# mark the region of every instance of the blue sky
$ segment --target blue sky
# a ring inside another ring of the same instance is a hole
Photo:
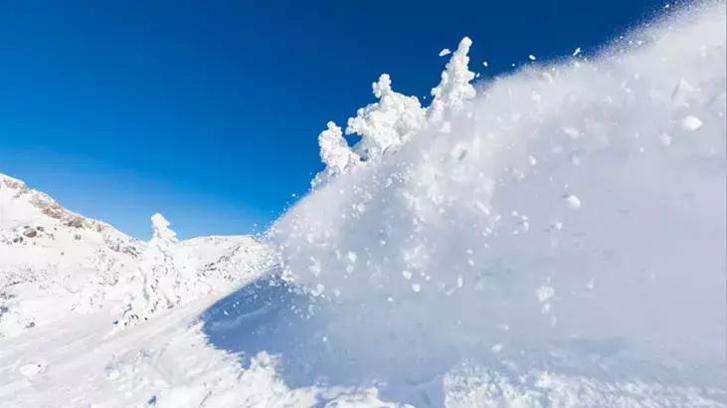
[[[587,53],[662,10],[664,1],[447,1],[372,1],[110,2],[3,2],[0,9],[0,170],[52,195],[71,210],[112,223],[123,231],[144,239],[150,237],[149,216],[157,210],[165,214],[181,237],[261,231],[308,188],[311,177],[321,168],[316,138],[329,119],[341,124],[359,107],[374,100],[369,85],[383,72],[391,73],[395,90],[423,97],[436,83],[445,60],[436,55],[443,47],[454,48],[464,34],[473,38],[472,64],[485,78],[512,70],[511,64],[526,64],[528,54],[536,54],[540,60],[569,55],[578,46]],[[490,61],[487,70],[480,67],[483,60]]]

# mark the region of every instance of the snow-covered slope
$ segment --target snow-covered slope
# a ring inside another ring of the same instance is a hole
[[[268,273],[278,262],[275,252],[267,245],[250,236],[211,236],[178,241],[167,220],[160,213],[152,216],[153,238],[147,244],[129,237],[108,225],[68,211],[47,195],[29,188],[22,181],[0,174],[0,406],[5,407],[263,407],[306,407],[327,401],[336,406],[388,406],[379,401],[375,389],[361,389],[306,387],[291,389],[279,378],[275,356],[262,352],[252,357],[250,366],[243,370],[237,356],[211,347],[202,328],[201,314],[230,292]]]
[[[243,277],[269,268],[275,261],[272,251],[249,236],[210,237],[178,242],[164,217],[157,213],[151,218],[155,237],[147,244],[125,235],[107,224],[68,211],[47,195],[29,188],[22,181],[0,174],[0,303],[0,336],[13,336],[42,326],[65,316],[67,312],[85,313],[106,309],[119,313],[118,319],[113,319],[109,324],[127,325],[140,319],[145,320],[162,310],[172,308],[212,293],[224,293],[239,283]]]
[[[277,221],[267,237],[275,246],[247,237],[208,237],[179,242],[162,214],[152,216],[153,237],[149,243],[135,241],[105,224],[68,212],[48,197],[11,178],[0,175],[0,406],[142,407],[374,407],[413,405],[424,407],[725,407],[727,399],[724,263],[725,222],[726,15],[724,1],[705,1],[628,35],[594,58],[574,57],[549,65],[531,64],[515,74],[474,85],[468,54],[472,41],[464,37],[446,66],[428,107],[393,90],[390,76],[384,74],[371,86],[378,101],[358,110],[344,131],[362,138],[349,148],[341,128],[330,122],[319,138],[324,169],[313,181],[313,191]]]
[[[261,358],[260,369],[241,376],[236,358],[206,346],[206,339],[195,322],[199,314],[216,299],[268,270],[277,261],[268,247],[249,236],[207,237],[178,242],[161,215],[154,215],[155,238],[148,244],[129,237],[108,225],[70,212],[46,195],[9,176],[0,175],[0,403],[4,407],[30,407],[147,406],[148,401],[156,401],[158,406],[178,407],[199,406],[203,400],[211,402],[232,396],[241,403],[263,391],[262,399],[276,399],[276,389],[285,390]],[[265,386],[240,388],[240,381],[254,381]],[[310,398],[309,394],[298,392],[280,398]]]
[[[49,196],[29,188],[21,181],[0,174],[0,337],[17,335],[28,329],[33,329],[52,322],[65,315],[66,310],[81,313],[92,311],[107,306],[106,297],[116,298],[120,296],[111,289],[119,287],[118,283],[133,272],[146,245],[125,235],[107,224],[82,217],[63,208]]]

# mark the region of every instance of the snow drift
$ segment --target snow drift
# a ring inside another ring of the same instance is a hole
[[[276,223],[270,234],[281,253],[284,283],[306,292],[290,294],[281,318],[290,340],[278,340],[283,374],[289,369],[288,381],[378,385],[387,397],[423,405],[485,403],[513,396],[535,405],[542,390],[560,387],[542,377],[519,395],[517,389],[532,372],[549,372],[582,380],[571,385],[576,394],[600,393],[599,404],[617,401],[603,396],[625,384],[645,384],[637,401],[666,405],[699,405],[699,399],[669,397],[669,387],[692,387],[724,403],[725,359],[725,6],[711,1],[631,33],[591,59],[577,56],[550,64],[531,63],[515,74],[470,85],[475,75],[468,70],[470,39],[463,40],[442,75],[431,106],[423,109],[417,100],[391,91],[391,79],[384,74],[373,87],[379,102],[362,109],[348,123],[347,132],[363,137],[351,150],[334,123],[321,135],[322,157],[328,167],[315,179],[314,190]],[[489,369],[514,381],[510,395],[500,380],[485,381],[478,401],[447,393],[472,372],[490,373]]]

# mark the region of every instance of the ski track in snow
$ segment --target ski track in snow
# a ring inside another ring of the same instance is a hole
[[[624,37],[600,55],[586,58],[578,47],[570,58],[550,65],[531,55],[522,71],[473,86],[468,53],[473,41],[465,37],[454,51],[439,53],[450,58],[429,106],[393,90],[391,77],[383,73],[371,87],[378,101],[358,110],[343,129],[331,121],[318,138],[325,169],[312,180],[313,190],[275,224],[264,243],[250,237],[204,237],[180,242],[162,214],[152,216],[154,236],[149,243],[136,241],[104,223],[76,215],[20,181],[0,174],[0,407],[382,407],[386,406],[509,407],[727,407],[723,252],[725,244],[725,2],[703,2]],[[362,136],[358,144],[349,148],[343,133]]]

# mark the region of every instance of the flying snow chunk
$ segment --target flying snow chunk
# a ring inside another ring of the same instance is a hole
[[[542,286],[536,289],[536,296],[539,302],[542,303],[546,302],[554,296],[555,292],[554,288],[549,286]]]
[[[702,127],[703,123],[698,117],[692,115],[688,115],[682,119],[681,124],[682,128],[689,131],[695,131]]]
[[[533,61],[537,60],[536,59],[535,55],[531,54],[528,56],[529,60]]]
[[[485,67],[488,67],[488,61],[483,61],[482,65]]]
[[[447,48],[443,48],[439,53],[438,56],[442,57],[447,55],[451,54],[451,50]]]
[[[581,52],[581,48],[579,47],[578,47],[573,51],[572,56],[574,57],[578,56]]]
[[[582,204],[580,199],[577,196],[568,194],[564,197],[569,207],[573,209],[577,209],[581,207]]]
[[[563,127],[562,130],[564,133],[573,139],[578,139],[581,135],[580,131],[574,128],[570,127]]]

